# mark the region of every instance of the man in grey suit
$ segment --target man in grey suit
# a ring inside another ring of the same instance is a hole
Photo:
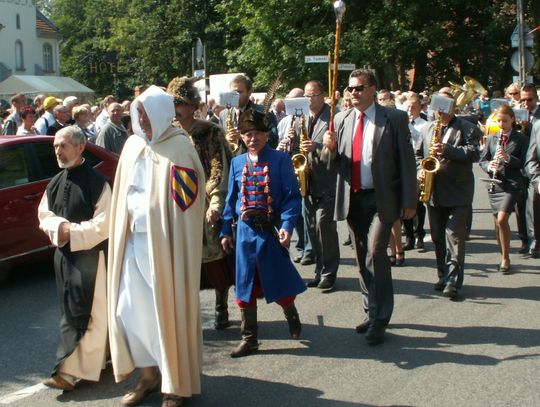
[[[380,106],[374,102],[377,87],[376,78],[371,70],[359,69],[350,73],[348,90],[351,94],[354,108],[337,114],[334,121],[335,131],[325,134],[323,143],[326,148],[323,155],[327,161],[336,161],[338,166],[336,190],[336,203],[334,216],[336,220],[347,220],[353,241],[360,274],[360,284],[366,318],[356,329],[358,333],[366,333],[367,343],[374,345],[383,342],[385,331],[393,312],[393,289],[390,262],[387,251],[392,225],[397,218],[410,219],[415,215],[417,196],[415,164],[408,126],[408,118],[405,112]]]
[[[454,299],[457,295],[457,290],[463,285],[464,269],[465,245],[467,230],[467,224],[474,193],[474,179],[472,164],[479,160],[479,142],[482,136],[480,129],[470,122],[456,116],[454,112],[454,103],[449,114],[439,112],[435,113],[441,122],[440,142],[432,144],[432,138],[436,127],[434,122],[428,123],[421,129],[415,152],[419,178],[421,174],[421,163],[424,158],[430,156],[430,152],[439,159],[441,165],[435,176],[432,196],[428,204],[428,212],[432,239],[435,246],[438,280],[434,286],[435,290],[442,291],[445,296]],[[453,96],[450,88],[444,87],[437,94],[453,100]]]
[[[337,171],[338,167],[336,162],[328,163],[322,160],[321,154],[323,149],[323,138],[328,129],[328,123],[330,116],[330,106],[325,103],[323,86],[321,82],[312,80],[305,84],[304,97],[309,98],[309,118],[306,129],[308,140],[303,141],[300,146],[301,151],[306,151],[310,169],[308,194],[304,198],[304,217],[316,259],[315,278],[307,283],[308,287],[316,287],[323,290],[331,290],[334,286],[340,259],[337,223],[334,219],[335,199]],[[299,120],[295,120],[296,134],[300,133]]]
[[[540,120],[537,120],[532,123],[529,146],[527,151],[525,168],[530,178],[529,191],[529,201],[532,225],[535,242],[540,238]]]
[[[526,238],[528,242],[527,252],[532,258],[536,258],[540,257],[539,244],[540,237],[538,227],[534,225],[539,221],[534,219],[540,217],[540,213],[537,213],[540,209],[537,196],[538,190],[530,182],[532,175],[525,170],[525,174],[529,178],[525,178],[526,193],[522,202],[518,203],[517,208],[516,215],[520,215],[521,225],[518,220],[520,238]],[[540,107],[538,107],[538,96],[534,84],[524,84],[520,91],[520,96],[521,108],[529,110],[529,122],[524,124],[525,128],[522,132],[526,136],[529,141],[532,136],[532,129],[535,123],[540,121]]]

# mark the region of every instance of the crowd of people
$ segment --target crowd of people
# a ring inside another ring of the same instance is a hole
[[[232,78],[230,89],[239,93],[239,107],[223,108],[210,98],[205,104],[190,77],[174,78],[166,89],[151,85],[130,102],[119,103],[114,96],[104,97],[102,108],[78,104],[77,98],[37,97],[30,106],[20,93],[11,98],[12,112],[3,120],[2,134],[46,134],[54,136],[54,148],[61,172],[49,183],[39,207],[40,226],[57,248],[55,261],[61,316],[57,361],[46,386],[71,391],[79,379],[98,381],[109,347],[115,378],[120,382],[137,369],[141,376],[133,389],[122,398],[123,405],[137,405],[153,392],[162,391],[164,407],[180,406],[184,398],[199,393],[203,350],[198,290],[213,289],[216,294],[214,328],[229,328],[228,295],[232,285],[241,315],[240,340],[230,357],[243,357],[258,351],[257,299],[281,305],[291,338],[299,339],[302,329],[295,298],[308,288],[329,291],[336,288],[341,255],[336,222],[345,220],[358,265],[363,311],[355,328],[371,346],[382,343],[395,306],[391,268],[406,265],[405,251],[424,250],[426,212],[434,248],[435,290],[454,300],[464,283],[466,242],[471,231],[474,184],[473,164],[478,162],[487,175],[485,182],[500,251],[499,272],[510,274],[510,214],[516,212],[521,253],[538,259],[540,230],[540,111],[535,86],[511,84],[506,90],[506,102],[494,107],[485,92],[459,106],[454,89],[444,86],[432,95],[378,89],[375,75],[368,69],[353,70],[334,117],[332,108],[339,97],[327,98],[322,83],[313,79],[266,107],[251,99],[252,82],[245,74]],[[120,156],[113,187],[81,157],[86,143],[95,143]],[[287,98],[306,99],[309,111],[286,114]],[[294,264],[314,265],[313,278],[304,284]],[[442,98],[449,108],[430,108],[430,99]],[[295,253],[288,253],[294,230],[297,235]],[[497,129],[492,135],[486,130],[491,119]],[[522,108],[519,121],[513,108]],[[428,163],[437,163],[432,175]]]

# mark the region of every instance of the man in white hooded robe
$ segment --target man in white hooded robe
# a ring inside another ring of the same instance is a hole
[[[174,111],[173,98],[157,86],[151,86],[132,103],[131,112],[134,134],[127,141],[120,157],[112,197],[108,268],[108,311],[111,354],[116,381],[124,380],[135,368],[140,368],[141,376],[135,388],[121,399],[124,405],[137,405],[151,393],[160,389],[164,396],[163,407],[181,406],[182,398],[200,393],[200,377],[202,358],[202,336],[199,303],[200,263],[201,265],[205,175],[198,156],[186,133],[182,130],[172,126]]]

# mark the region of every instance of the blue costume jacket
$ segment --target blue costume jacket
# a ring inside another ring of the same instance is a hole
[[[306,290],[305,285],[290,259],[288,252],[282,247],[270,228],[260,229],[250,219],[242,220],[241,216],[244,209],[259,209],[268,216],[278,229],[285,229],[290,235],[301,210],[301,197],[291,161],[288,155],[265,146],[259,153],[257,162],[252,162],[246,153],[232,159],[229,177],[229,188],[223,213],[222,236],[233,236],[232,225],[233,221],[237,221],[236,240],[236,297],[245,302],[250,302],[256,272],[258,271],[261,285],[267,302],[273,302],[287,296],[294,296]]]

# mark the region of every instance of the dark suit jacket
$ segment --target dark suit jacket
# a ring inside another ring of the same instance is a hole
[[[66,126],[61,124],[57,121],[55,121],[52,125],[48,127],[46,134],[52,136],[54,136],[58,131]]]
[[[385,223],[393,223],[400,215],[400,210],[404,208],[417,208],[417,192],[415,163],[408,125],[408,117],[405,112],[395,109],[391,109],[375,104],[375,130],[372,149],[372,170],[377,210],[380,220]],[[335,219],[340,220],[346,219],[350,210],[350,193],[352,162],[351,158],[355,115],[355,108],[336,114],[334,122],[337,136],[337,150],[330,155],[337,161],[339,168],[337,179]]]
[[[502,186],[503,190],[523,190],[524,186],[522,173],[521,171],[524,165],[527,148],[526,136],[519,132],[513,130],[510,134],[504,150],[508,157],[508,163],[500,162],[499,168],[497,172],[497,178],[503,180]],[[490,136],[483,150],[479,163],[482,169],[491,177],[493,172],[488,171],[489,163],[494,159],[499,141],[500,137],[500,132]]]
[[[479,141],[483,135],[479,128],[469,122],[458,117],[453,117],[446,131],[450,133],[441,158],[441,167],[435,176],[433,193],[430,205],[448,207],[471,205],[474,194],[474,178],[472,164],[479,160]],[[420,171],[422,159],[429,156],[429,150],[434,129],[435,122],[428,122],[421,130],[415,153],[418,171]]]

